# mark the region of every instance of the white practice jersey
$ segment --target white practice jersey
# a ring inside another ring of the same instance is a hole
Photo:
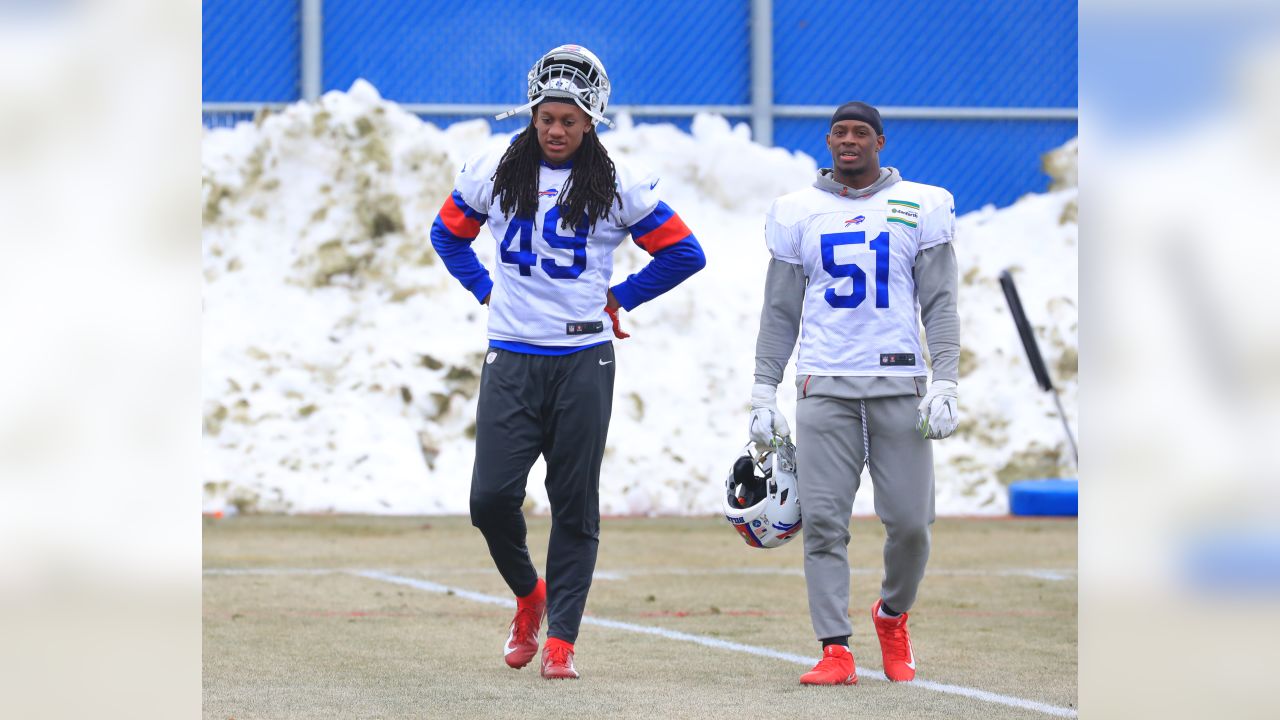
[[[766,216],[766,241],[774,259],[803,266],[807,279],[797,369],[798,374],[837,376],[927,376],[921,349],[913,267],[918,252],[954,239],[954,200],[944,188],[901,180],[867,197],[840,196],[812,186],[778,198]]]
[[[495,266],[492,270],[494,285],[489,304],[488,338],[544,346],[585,346],[611,339],[611,323],[604,310],[612,274],[614,250],[631,234],[630,227],[654,213],[659,204],[656,176],[640,175],[620,160],[614,159],[621,203],[616,201],[608,217],[599,221],[590,232],[584,223],[575,228],[566,225],[556,204],[571,173],[568,167],[558,169],[542,165],[539,178],[539,206],[536,218],[506,218],[493,195],[493,175],[505,149],[493,150],[467,163],[456,178],[455,190],[468,207],[488,218],[485,222],[499,246]]]

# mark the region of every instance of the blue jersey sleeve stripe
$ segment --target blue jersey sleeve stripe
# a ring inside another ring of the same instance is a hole
[[[478,221],[482,224],[488,219],[486,215],[477,211],[469,206],[464,200],[459,192],[456,189],[451,192],[451,197],[455,204],[462,212],[464,216],[470,219]]]
[[[664,202],[660,201],[651,213],[635,223],[628,228],[632,236],[636,240],[664,225],[676,213]]]

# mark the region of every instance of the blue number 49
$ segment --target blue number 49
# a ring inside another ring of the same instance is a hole
[[[586,267],[587,258],[586,253],[588,226],[585,216],[576,228],[573,236],[560,236],[556,230],[561,217],[559,206],[553,206],[543,217],[543,238],[551,248],[572,250],[572,263],[568,265],[558,265],[553,258],[539,258],[532,248],[533,221],[525,218],[513,218],[509,224],[503,240],[499,247],[500,259],[503,263],[517,265],[521,276],[530,276],[532,268],[539,265],[548,276],[554,279],[570,280],[578,278]],[[511,246],[519,235],[518,249],[513,250]]]
[[[866,298],[866,272],[855,263],[838,263],[835,259],[835,247],[846,245],[860,245],[866,243],[866,231],[847,232],[828,233],[820,236],[823,268],[833,277],[848,277],[852,279],[852,292],[847,295],[839,295],[834,288],[828,288],[824,295],[826,301],[832,308],[857,308]],[[890,257],[888,232],[882,232],[869,243],[868,247],[875,252],[876,308],[889,308],[888,278]]]
[[[532,220],[517,217],[512,219],[508,227],[503,242],[499,245],[500,258],[503,263],[518,265],[521,276],[530,276],[531,268],[538,264],[538,257],[532,250]],[[518,233],[519,243],[518,250],[511,250],[513,241]]]

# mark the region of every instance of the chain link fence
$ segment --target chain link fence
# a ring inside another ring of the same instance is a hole
[[[492,114],[524,102],[524,77],[534,60],[549,48],[571,41],[591,48],[605,63],[614,86],[610,109],[630,108],[637,121],[673,121],[684,128],[695,109],[711,109],[742,123],[752,119],[753,61],[772,58],[762,70],[772,92],[772,140],[775,145],[808,153],[826,165],[826,115],[841,102],[859,98],[885,109],[887,143],[882,160],[910,179],[942,185],[954,192],[959,213],[990,203],[1005,205],[1025,193],[1045,190],[1049,181],[1039,168],[1039,155],[1077,135],[1077,25],[1075,0],[993,0],[982,4],[927,0],[906,4],[836,0],[706,0],[696,3],[662,0],[640,3],[606,0],[564,12],[514,0],[408,2],[394,0],[316,0],[321,9],[320,49],[312,64],[321,90],[346,90],[359,77],[370,81],[385,96],[439,125]],[[255,109],[300,100],[308,65],[300,26],[307,0],[204,0],[204,123],[213,128],[251,118]],[[753,59],[752,12],[762,13],[772,22],[772,44]],[[515,117],[492,125],[495,130],[516,130],[527,120]],[[932,109],[943,118],[921,119],[921,109]]]
[[[570,42],[586,46],[603,59],[615,87],[612,104],[741,104],[749,101],[749,3],[742,0],[701,0],[695,4],[660,0],[643,3],[598,1],[575,8],[572,13],[548,12],[546,4],[487,0],[469,2],[405,3],[392,0],[326,0],[324,26],[324,88],[347,89],[358,77],[368,79],[385,97],[403,102],[523,104],[524,79],[532,63],[551,47]]]
[[[1077,104],[1077,4],[1073,1],[989,0],[980,4],[931,0],[893,4],[836,0],[774,3],[774,102],[780,106],[833,106],[848,100],[864,100],[884,109],[886,142],[881,163],[899,168],[905,178],[946,187],[954,193],[960,213],[992,203],[1003,207],[1027,192],[1045,191],[1049,183],[1040,166],[1040,155],[1077,135],[1075,119],[912,119],[891,108],[1075,108]],[[783,118],[775,121],[774,144],[810,154],[826,165],[830,159],[825,144],[826,118]]]
[[[202,99],[206,102],[270,103],[292,102],[300,98],[300,33],[298,0],[204,0],[202,20]]]
[[[1072,0],[986,0],[980,3],[959,3],[946,0],[918,0],[912,3],[851,2],[847,0],[778,1],[774,3],[774,101],[783,105],[829,104],[850,99],[863,99],[881,106],[966,107],[1075,107],[1077,103],[1077,4]]]

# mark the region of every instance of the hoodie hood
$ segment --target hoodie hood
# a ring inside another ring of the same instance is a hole
[[[819,170],[817,178],[813,184],[815,188],[841,196],[858,198],[872,195],[900,181],[901,177],[897,169],[890,167],[881,167],[879,178],[868,187],[859,189],[850,187],[835,180],[832,168],[823,168]]]

